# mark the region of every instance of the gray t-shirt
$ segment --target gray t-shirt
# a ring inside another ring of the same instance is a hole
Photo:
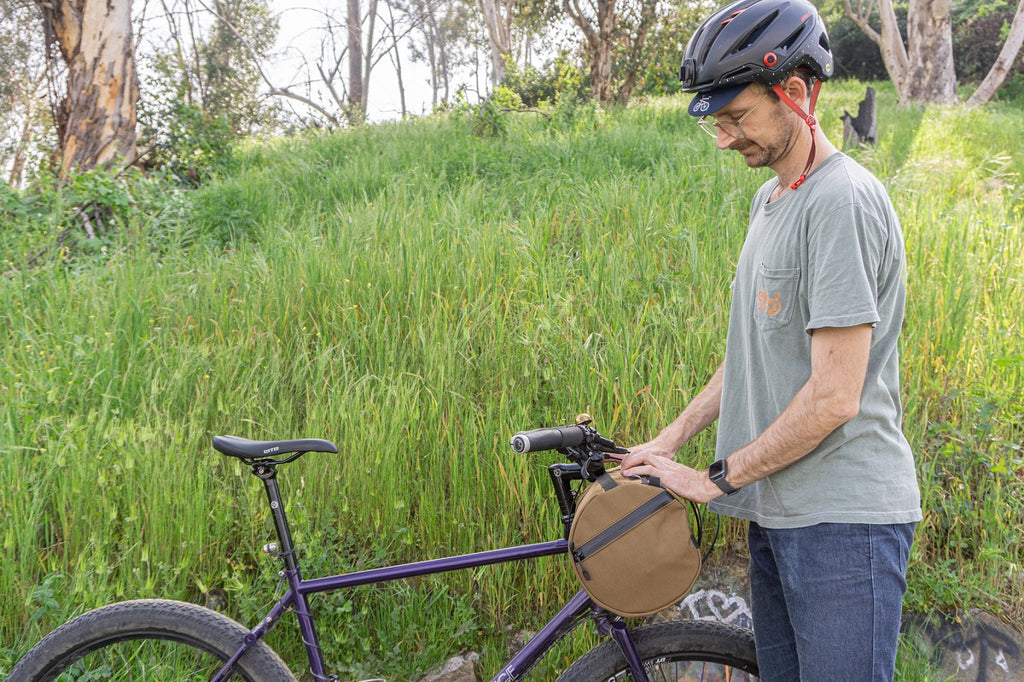
[[[752,202],[748,234],[738,262],[733,288],[716,458],[725,457],[756,438],[779,416],[810,376],[810,331],[825,327],[845,327],[869,323],[874,326],[860,413],[827,437],[816,449],[784,470],[711,503],[712,511],[753,521],[770,528],[792,528],[824,523],[903,523],[921,520],[920,498],[912,452],[902,432],[897,341],[903,321],[905,295],[903,239],[899,222],[885,189],[875,177],[846,155],[837,152],[818,166],[801,187],[768,204],[776,179],[763,184]]]

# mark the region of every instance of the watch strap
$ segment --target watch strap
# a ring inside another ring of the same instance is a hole
[[[727,478],[728,469],[726,459],[721,459],[712,463],[708,470],[709,478],[721,491],[727,495],[732,495],[740,490],[728,483]]]

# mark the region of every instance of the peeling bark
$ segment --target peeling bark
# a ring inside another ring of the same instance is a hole
[[[136,134],[136,109],[139,93],[132,36],[130,0],[36,0],[43,13],[49,34],[57,44],[68,67],[67,91],[60,114],[61,173],[65,175],[73,170],[83,170],[111,164],[117,160],[131,164],[137,157]]]
[[[956,79],[953,60],[951,0],[910,0],[907,25],[910,67],[901,100],[906,102],[949,103],[957,102]]]

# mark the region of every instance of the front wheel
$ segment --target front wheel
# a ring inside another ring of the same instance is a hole
[[[689,620],[662,623],[641,627],[630,631],[650,681],[669,680],[680,682],[704,680],[727,680],[731,682],[743,682],[759,679],[753,635],[750,630],[717,622]],[[617,644],[610,640],[599,645],[577,660],[558,678],[559,682],[604,682],[632,680],[629,668]]]
[[[193,604],[164,600],[135,600],[108,605],[78,616],[47,635],[22,658],[7,678],[8,682],[92,681],[97,680],[167,682],[210,680],[240,646],[248,631],[236,622],[219,613]],[[247,682],[294,682],[295,678],[277,654],[263,641],[259,641],[244,654],[236,665],[231,680],[243,679]]]

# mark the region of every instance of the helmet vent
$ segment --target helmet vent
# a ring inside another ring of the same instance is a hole
[[[793,45],[798,43],[800,36],[804,33],[805,25],[801,24],[784,42],[779,45],[779,48],[783,50],[788,51]]]
[[[752,74],[752,70],[746,65],[732,70],[722,75],[719,82],[725,84],[746,82],[742,78]]]
[[[731,52],[733,54],[737,54],[750,48],[758,42],[763,34],[777,17],[779,13],[775,11],[766,16],[746,33],[742,41],[737,44]]]

